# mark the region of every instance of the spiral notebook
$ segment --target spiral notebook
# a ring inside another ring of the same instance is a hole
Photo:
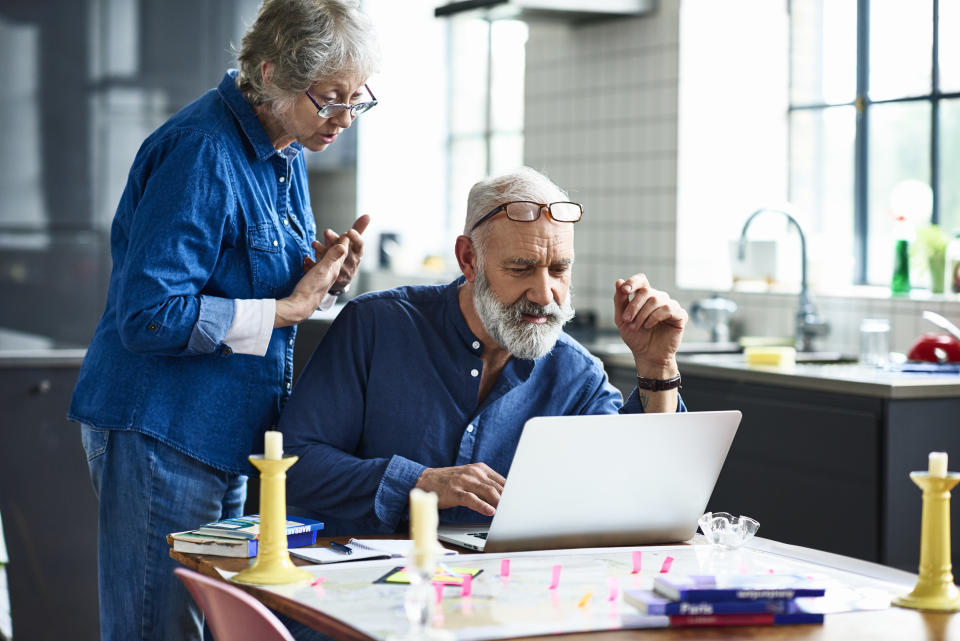
[[[351,550],[349,554],[342,550],[332,547],[306,547],[289,550],[291,555],[317,564],[324,564],[375,559],[382,559],[402,557],[407,555],[412,545],[412,541],[405,539],[359,539],[351,538],[345,546]],[[444,548],[443,555],[457,555],[456,551]]]

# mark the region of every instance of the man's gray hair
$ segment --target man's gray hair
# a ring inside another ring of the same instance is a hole
[[[264,0],[255,21],[243,37],[241,48],[237,55],[239,66],[237,85],[253,105],[272,104],[277,111],[287,109],[292,101],[320,79],[338,78],[345,75],[364,80],[378,70],[380,54],[371,22],[359,9],[356,0]],[[269,83],[265,84],[259,67],[264,60],[275,65]]]
[[[486,222],[471,233],[472,226],[485,215],[498,206],[507,202],[525,200],[542,203],[548,203],[567,200],[568,196],[564,191],[543,174],[529,167],[524,166],[508,173],[490,177],[474,184],[469,193],[467,205],[467,211],[463,234],[469,236],[478,250],[482,250],[491,225]]]

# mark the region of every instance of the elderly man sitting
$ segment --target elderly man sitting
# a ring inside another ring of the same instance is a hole
[[[688,316],[665,292],[653,289],[643,273],[615,281],[613,296],[617,328],[635,358],[639,383],[625,404],[619,392],[609,384],[600,362],[561,329],[573,315],[570,287],[574,255],[574,227],[583,209],[543,175],[525,168],[480,182],[470,190],[464,235],[457,237],[455,251],[463,276],[446,286],[412,286],[363,294],[346,305],[305,368],[280,419],[288,452],[301,457],[288,473],[288,501],[326,522],[325,534],[393,533],[406,526],[408,493],[414,486],[438,493],[441,522],[477,523],[493,515],[525,421],[533,416],[685,411],[678,394],[679,376],[675,357]]]

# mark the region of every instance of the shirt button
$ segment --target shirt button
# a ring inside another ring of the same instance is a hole
[[[285,182],[285,178],[284,176],[280,176],[278,181],[282,183]]]
[[[224,347],[224,354],[228,355],[232,354],[232,349],[228,347]]]
[[[274,245],[272,246],[278,246],[278,241],[276,240],[274,240],[272,244]]]
[[[148,329],[152,331],[156,331],[158,328],[157,324],[153,323],[151,323],[150,325],[149,323]]]
[[[289,221],[285,218],[284,217],[283,221],[282,221],[285,226],[288,225],[289,225]]]
[[[474,341],[472,344],[473,349],[479,349],[480,347],[480,342],[478,341]]]
[[[472,377],[476,377],[479,375],[479,371],[476,369],[472,369],[470,373]]]
[[[294,344],[294,340],[293,339],[289,339],[288,344],[292,346]]]
[[[291,389],[292,385],[291,383],[287,383],[286,385],[286,389],[289,390]]]
[[[474,425],[471,424],[467,426],[466,431],[469,433],[471,433],[475,430]]]

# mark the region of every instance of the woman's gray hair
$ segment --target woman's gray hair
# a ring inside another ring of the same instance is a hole
[[[276,110],[285,110],[292,101],[320,79],[348,76],[365,79],[377,71],[380,61],[380,54],[371,22],[359,9],[356,0],[264,0],[255,21],[243,37],[241,48],[237,55],[239,66],[237,86],[253,105],[272,104]],[[274,64],[269,84],[264,82],[260,67],[265,60]]]
[[[534,169],[524,166],[510,172],[485,179],[473,185],[468,196],[467,211],[463,234],[470,237],[478,251],[482,251],[489,230],[492,226],[485,223],[471,232],[472,226],[485,215],[498,206],[507,202],[525,200],[542,203],[548,203],[568,200],[568,195],[547,177]]]

